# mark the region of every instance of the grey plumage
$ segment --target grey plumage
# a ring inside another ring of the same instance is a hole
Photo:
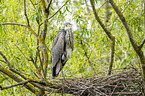
[[[74,40],[72,31],[70,27],[71,27],[70,23],[66,23],[65,28],[65,29],[60,30],[60,31],[56,36],[53,42],[53,44],[51,52],[51,57],[52,71],[52,75],[53,77],[57,77],[59,73],[60,72],[67,61],[70,56],[71,58],[71,52],[73,49],[73,42]]]

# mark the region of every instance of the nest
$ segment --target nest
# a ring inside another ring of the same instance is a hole
[[[76,95],[83,96],[108,96],[106,95],[113,96],[119,95],[124,96],[124,95],[131,96],[142,96],[143,94],[143,86],[142,84],[143,82],[141,74],[136,69],[132,68],[130,69],[123,70],[123,71],[116,74],[111,75],[107,76],[99,77],[87,78],[71,79],[67,79],[63,80],[63,83],[61,89],[58,89],[62,92]]]

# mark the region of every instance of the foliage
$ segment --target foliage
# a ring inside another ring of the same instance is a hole
[[[74,49],[71,57],[68,61],[64,68],[63,67],[65,77],[77,78],[86,77],[90,77],[100,72],[105,71],[103,73],[98,75],[106,76],[109,64],[110,54],[110,41],[98,23],[95,19],[91,7],[90,2],[85,2],[85,0],[72,0],[66,4],[55,16],[48,20],[48,31],[46,37],[46,43],[49,61],[48,64],[48,77],[51,78],[51,66],[50,62],[52,42],[55,36],[63,26],[63,23],[68,22],[68,21],[73,24],[73,31],[75,40],[74,45]],[[34,79],[36,79],[34,72],[36,72],[35,67],[32,62],[27,60],[31,57],[35,58],[36,54],[37,42],[37,38],[26,28],[22,26],[10,25],[5,25],[7,26],[0,25],[0,50],[4,53],[11,64],[11,66],[24,74],[28,77],[30,76]],[[139,68],[140,64],[138,58],[129,41],[127,35],[123,26],[121,22],[112,7],[110,10],[112,14],[110,19],[106,27],[107,27],[116,38],[115,45],[115,56],[114,60],[113,69],[117,69],[125,67],[129,67],[133,66]],[[143,29],[143,0],[137,1],[139,0],[114,0],[122,12],[126,19],[131,29],[134,38],[136,42],[140,44],[140,43],[145,37]],[[24,14],[23,0],[1,0],[0,9],[0,23],[8,22],[12,22],[24,24],[28,24]],[[37,17],[40,23],[44,23],[43,9],[40,1],[36,0],[26,0],[26,6],[27,14],[32,28],[37,34],[38,30]],[[19,85],[18,87],[11,88],[6,90],[0,91],[1,96],[8,95],[30,95],[34,94]],[[105,23],[105,14],[104,1],[100,0],[95,3],[98,13],[102,21]],[[65,3],[65,0],[53,0],[50,10],[50,17]],[[0,73],[0,85],[4,86],[16,83],[15,81],[9,78],[4,74]],[[0,61],[0,65],[8,69],[8,66],[2,61]],[[85,52],[88,54],[89,60],[86,56]],[[1,83],[2,78],[7,78],[2,82]],[[142,48],[145,54],[145,47]],[[0,60],[4,60],[1,56]],[[37,61],[37,62],[39,66],[39,61]],[[117,73],[114,70],[113,73]],[[40,28],[43,29],[43,26]],[[61,74],[58,76],[61,77]]]

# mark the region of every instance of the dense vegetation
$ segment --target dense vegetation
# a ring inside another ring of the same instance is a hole
[[[111,41],[106,34],[95,18],[91,5],[90,1],[84,0],[72,0],[68,1],[64,0],[52,0],[49,8],[46,13],[48,12],[47,16],[46,16],[42,2],[42,1],[46,1],[46,5],[49,4],[49,0],[1,0],[0,9],[0,51],[5,55],[7,59],[10,63],[10,66],[20,72],[27,77],[31,77],[35,80],[38,80],[37,76],[35,75],[39,68],[34,65],[41,66],[41,59],[45,54],[40,50],[43,50],[41,46],[41,40],[39,41],[37,36],[26,26],[20,25],[18,24],[24,24],[29,26],[38,36],[43,35],[42,31],[46,31],[45,45],[46,51],[48,55],[48,65],[47,79],[51,78],[51,65],[50,61],[51,53],[52,42],[59,30],[63,28],[63,24],[66,22],[72,23],[72,28],[74,36],[74,49],[71,57],[68,61],[63,69],[64,71],[65,78],[86,78],[91,77],[95,75],[101,76],[105,76],[108,74],[108,70],[110,57],[110,43]],[[130,42],[125,29],[121,21],[114,10],[110,4],[108,7],[109,13],[108,15],[106,11],[106,0],[94,0],[95,7],[98,15],[103,23],[115,38],[115,51],[112,70],[112,74],[122,70],[113,70],[118,69],[134,67],[141,71],[141,62]],[[143,0],[114,0],[117,6],[122,13],[126,20],[131,30],[134,39],[139,46],[145,37],[144,24],[144,15]],[[4,96],[13,95],[27,95],[31,96],[34,94],[22,86],[17,86],[12,88],[11,88],[0,91],[0,95]],[[13,84],[16,84],[15,80],[8,77],[10,76],[3,73],[5,72],[0,72],[0,85],[5,86]],[[10,69],[7,63],[1,55],[0,58],[0,66],[8,70]],[[144,44],[141,49],[144,53],[145,56],[145,49]],[[16,24],[4,24],[4,23],[12,22]],[[43,25],[47,25],[47,29],[45,30],[45,26]],[[17,75],[15,75],[20,77],[22,80],[25,79]],[[108,18],[108,22],[107,22],[106,18]],[[58,76],[61,77],[61,74]],[[109,15],[109,19],[107,16]]]

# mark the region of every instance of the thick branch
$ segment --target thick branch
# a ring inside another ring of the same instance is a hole
[[[17,82],[22,82],[22,79],[21,79],[15,75],[15,74],[8,70],[4,68],[0,65],[0,71],[2,72]],[[37,94],[38,92],[38,90],[33,88],[35,87],[31,86],[33,85],[28,84],[24,85],[26,88],[32,92]]]
[[[135,51],[138,55],[142,64],[142,68],[143,70],[142,74],[144,77],[145,79],[145,57],[142,51],[134,40],[134,39],[131,32],[129,25],[128,26],[127,22],[125,18],[117,6],[114,2],[113,0],[109,0],[110,3],[117,14],[125,28],[130,42],[133,47]]]

